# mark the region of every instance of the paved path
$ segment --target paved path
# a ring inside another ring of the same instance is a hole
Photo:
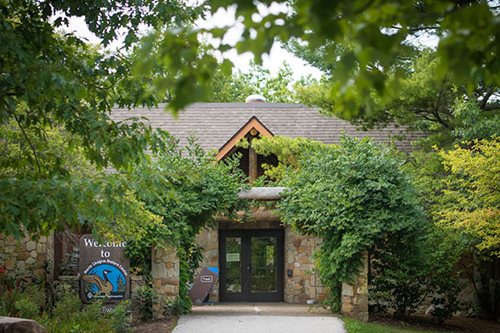
[[[224,304],[209,306],[193,307],[193,313],[181,317],[173,333],[196,333],[200,332],[215,333],[345,333],[342,320],[317,307],[313,307],[282,304],[268,304],[256,303],[254,304]]]

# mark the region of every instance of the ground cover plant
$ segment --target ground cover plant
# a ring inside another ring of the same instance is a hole
[[[127,304],[123,303],[115,307],[114,311],[107,313],[103,313],[100,301],[90,305],[83,306],[78,295],[72,292],[66,292],[58,295],[57,300],[55,304],[51,301],[44,284],[39,282],[8,279],[0,273],[0,316],[18,317],[32,319],[44,326],[49,333],[85,333],[89,332],[106,333],[125,333],[129,331],[129,323],[126,311]]]
[[[344,326],[347,332],[348,333],[416,333],[420,332],[431,333],[442,333],[444,332],[453,333],[453,331],[447,330],[439,330],[427,329],[419,327],[399,327],[397,326],[378,323],[366,323],[362,322],[349,318],[344,318]]]

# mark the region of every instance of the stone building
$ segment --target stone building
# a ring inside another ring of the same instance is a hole
[[[297,234],[281,222],[272,209],[260,207],[253,210],[246,222],[242,223],[218,217],[214,228],[203,230],[198,236],[198,244],[205,250],[201,268],[211,268],[219,271],[219,278],[210,295],[212,301],[237,302],[257,301],[296,303],[305,303],[309,300],[322,301],[328,292],[319,282],[312,257],[314,251],[321,242],[320,238]],[[112,116],[115,121],[126,121],[132,117],[141,117],[153,127],[164,129],[178,139],[181,146],[186,144],[189,137],[196,137],[199,145],[206,150],[216,151],[218,161],[237,153],[242,155],[240,166],[251,182],[264,174],[262,163],[277,164],[275,156],[259,156],[252,148],[251,143],[254,138],[275,136],[302,137],[329,143],[338,143],[343,135],[357,137],[371,137],[377,143],[392,143],[401,151],[411,151],[412,142],[422,135],[406,132],[405,128],[392,126],[370,131],[364,131],[345,121],[320,114],[319,110],[301,105],[251,101],[247,103],[197,103],[186,108],[175,118],[165,110],[165,104],[153,109],[114,109]],[[63,271],[72,271],[72,267],[60,267],[61,260],[65,253],[74,253],[72,242],[57,236],[46,237],[36,241],[27,238],[18,243],[0,234],[0,267],[7,276],[26,276],[27,271],[34,277],[51,279],[53,274],[58,275]],[[175,251],[153,249],[152,264],[153,283],[164,299],[178,295],[178,273],[179,267]],[[342,312],[355,315],[362,319],[367,319],[367,262],[353,285],[343,285]],[[254,188],[241,194],[242,198],[267,201],[279,200],[280,188]],[[244,138],[250,143],[246,148],[237,144]],[[162,312],[160,301],[156,309],[157,314]],[[54,270],[47,266],[55,262]]]
[[[198,235],[198,244],[203,248],[204,257],[200,268],[214,268],[220,272],[219,279],[210,296],[212,301],[237,302],[258,301],[296,303],[305,303],[309,300],[320,301],[326,297],[328,291],[321,285],[315,271],[312,256],[315,249],[321,242],[319,238],[297,234],[288,226],[284,225],[271,209],[258,208],[253,211],[247,222],[241,223],[221,218],[217,219],[215,227],[204,231]],[[240,165],[251,182],[263,174],[262,163],[277,164],[277,157],[257,155],[250,144],[254,138],[275,136],[302,137],[320,141],[324,143],[338,143],[343,135],[361,138],[367,136],[380,143],[394,143],[399,150],[408,151],[412,149],[412,143],[420,134],[406,132],[404,128],[392,126],[370,131],[364,131],[343,120],[323,115],[316,109],[296,104],[280,104],[255,101],[247,103],[200,103],[191,105],[179,113],[178,119],[174,119],[170,113],[164,111],[165,105],[161,105],[156,109],[115,109],[112,117],[118,121],[125,121],[132,116],[142,117],[153,127],[166,130],[180,141],[180,146],[185,145],[189,137],[196,137],[200,146],[206,150],[217,151],[217,160],[222,160],[236,153],[242,154]],[[177,265],[174,251],[155,250],[153,254],[153,275],[155,287],[165,297],[174,297],[178,292]],[[345,285],[343,289],[343,313],[354,314],[363,319],[367,319],[367,267],[364,268],[354,285]],[[259,200],[279,200],[280,188],[254,188],[240,195],[244,198]],[[237,144],[244,139],[249,143],[248,148]]]

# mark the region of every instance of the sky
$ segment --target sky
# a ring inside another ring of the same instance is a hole
[[[284,49],[279,43],[275,43],[268,55],[263,55],[263,66],[270,71],[272,75],[276,74],[285,61],[291,68],[293,72],[293,79],[297,80],[304,76],[311,76],[317,79],[321,77],[321,72]],[[228,31],[223,41],[228,44],[233,45],[241,38],[241,34],[243,30],[243,24],[235,18],[235,6],[233,5],[226,9],[220,8],[217,12],[212,15],[208,13],[205,18],[199,20],[195,23],[197,27],[207,29],[215,27],[221,28],[227,27]],[[99,44],[101,40],[88,30],[88,29],[83,19],[78,17],[69,17],[69,30],[75,32],[78,36],[86,38],[90,43]],[[237,54],[236,50],[231,50],[226,52],[223,56],[231,60],[238,71],[247,72],[250,70],[250,64],[253,58],[252,53]],[[270,6],[259,3],[257,8],[261,17],[263,17],[270,13],[275,14],[282,13],[286,13],[290,11],[286,4],[278,4],[273,2]],[[423,35],[408,41],[413,44],[436,48],[438,40],[435,36]],[[107,47],[112,50],[119,48],[122,44],[122,40],[117,40]],[[255,14],[254,20],[258,23],[259,15]],[[198,0],[186,0],[194,3]],[[209,39],[208,42],[214,42]]]
[[[278,43],[274,43],[269,55],[263,55],[263,66],[267,69],[274,75],[285,61],[289,64],[293,71],[293,79],[297,80],[304,76],[312,75],[315,79],[321,77],[321,72],[295,56],[281,47]],[[228,10],[220,9],[213,15],[208,14],[206,18],[198,20],[195,24],[200,28],[223,27],[227,26],[229,29],[224,40],[224,42],[234,45],[240,37],[243,30],[243,24],[235,19],[235,8],[231,6]],[[69,30],[75,32],[77,36],[85,38],[92,44],[100,44],[100,39],[90,32],[82,18],[78,17],[69,17]],[[244,72],[248,72],[250,68],[250,64],[253,58],[251,53],[239,54],[234,50],[230,50],[223,55],[232,61],[236,69]],[[265,16],[269,12],[274,13],[288,11],[284,6],[274,3],[269,7],[262,5],[258,8],[260,13]],[[118,40],[111,44],[108,49],[113,50],[121,47],[122,41]]]

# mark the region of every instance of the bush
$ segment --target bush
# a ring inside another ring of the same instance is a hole
[[[72,294],[68,294],[63,296],[62,300],[57,304],[51,316],[46,315],[39,321],[45,325],[49,333],[85,333],[89,332],[98,333],[118,333],[127,332],[129,324],[126,317],[125,304],[117,305],[111,313],[103,313],[102,308],[102,303],[98,302],[88,305],[83,306],[78,296]]]
[[[153,304],[155,300],[158,296],[158,294],[151,286],[147,285],[138,288],[135,294],[136,299],[138,303],[141,316],[141,320],[145,321],[153,318]]]
[[[5,316],[29,318],[34,318],[41,314],[46,305],[45,292],[44,288],[40,285],[36,284],[26,285],[25,281],[17,280],[10,278],[2,277],[0,280],[0,316]]]
[[[108,313],[103,313],[102,308],[103,303],[96,303],[84,306],[78,296],[73,293],[67,293],[63,295],[54,308],[50,309],[46,309],[45,295],[45,289],[39,285],[33,284],[23,288],[20,284],[9,281],[12,283],[0,285],[0,316],[9,316],[20,317],[34,320],[45,326],[48,333],[120,333],[127,332],[129,324],[127,318],[126,309],[127,303],[122,303],[116,306],[112,312]]]
[[[331,309],[338,310],[340,301],[339,289],[340,283],[350,281],[358,271],[364,252],[373,253],[380,250],[390,253],[389,259],[395,256],[400,259],[411,261],[394,267],[393,276],[385,282],[402,281],[403,275],[413,280],[412,272],[404,270],[412,266],[412,249],[408,246],[414,243],[423,228],[423,212],[416,198],[416,194],[408,176],[401,169],[402,161],[393,150],[376,144],[366,139],[362,140],[343,138],[339,146],[319,144],[301,157],[297,171],[289,175],[284,181],[289,187],[284,199],[278,204],[278,209],[283,221],[302,233],[323,237],[323,243],[314,255],[322,283],[331,289]],[[408,306],[407,300],[415,296],[404,294],[398,304],[404,314],[412,309],[402,309]],[[390,290],[402,290],[409,286],[395,285]],[[398,243],[398,247],[391,244]]]
[[[175,316],[188,313],[191,311],[192,304],[190,299],[187,299],[183,297],[177,297],[172,301],[165,303],[164,309],[164,313],[162,313],[166,316]]]

